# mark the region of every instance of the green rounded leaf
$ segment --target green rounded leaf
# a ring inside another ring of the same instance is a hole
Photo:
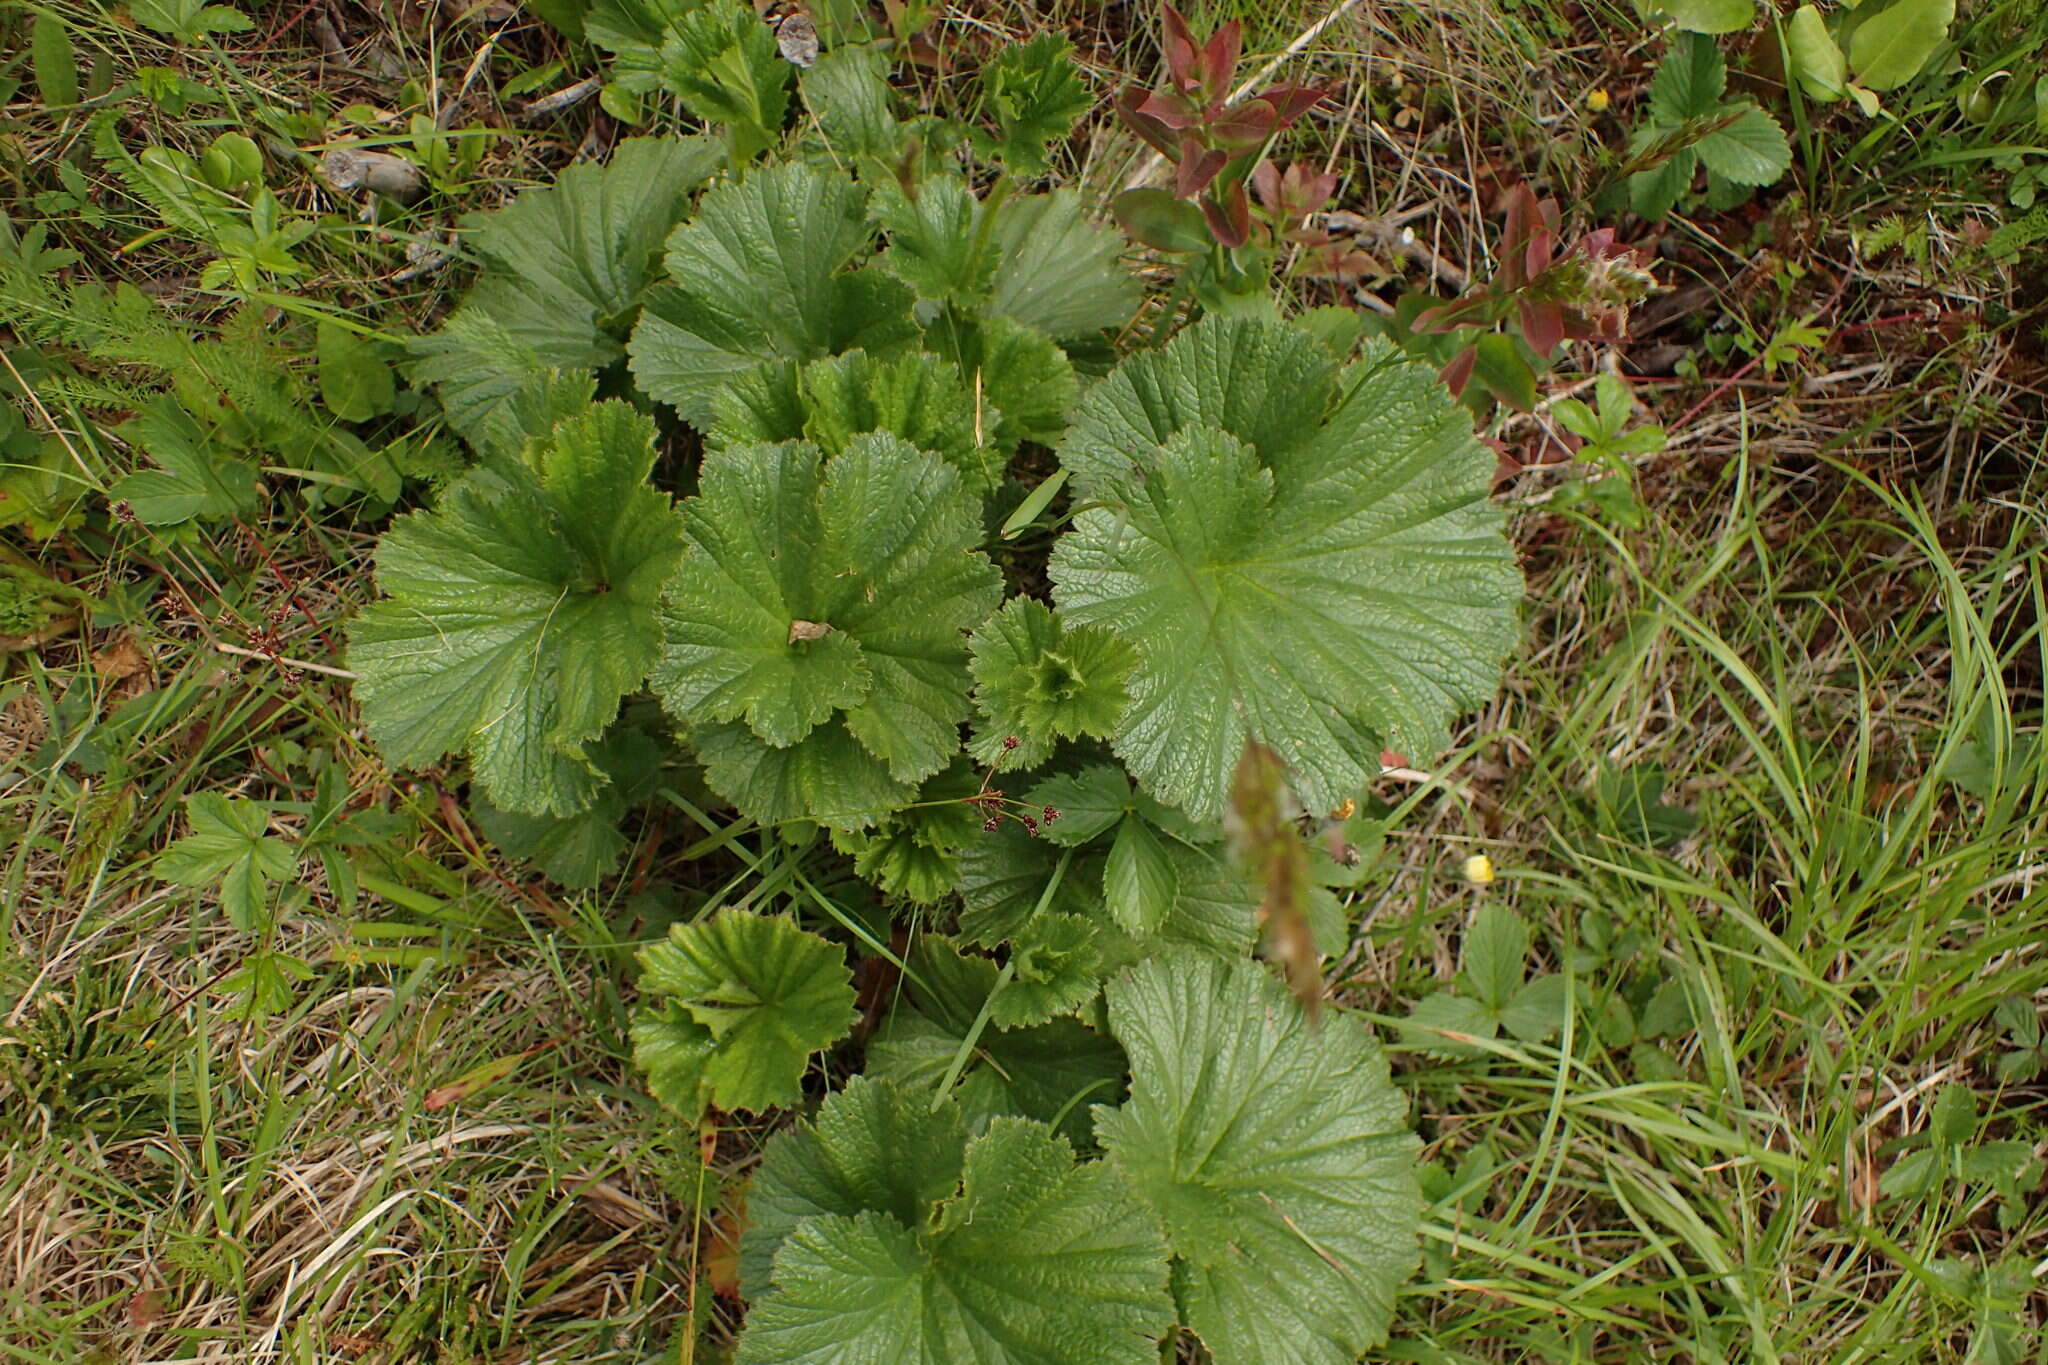
[[[1220,816],[1232,771],[1248,740],[1271,746],[1288,764],[1303,802],[1312,809],[1333,810],[1377,775],[1382,749],[1429,755],[1447,747],[1451,716],[1490,697],[1516,633],[1521,580],[1489,493],[1495,462],[1431,372],[1380,351],[1334,380],[1326,352],[1305,332],[1285,326],[1213,318],[1185,332],[1162,351],[1131,357],[1085,399],[1060,458],[1098,501],[1056,545],[1050,568],[1060,613],[1077,624],[1105,626],[1137,647],[1139,662],[1114,747],[1151,794],[1204,822]]]
[[[909,287],[877,270],[845,270],[872,240],[864,191],[845,176],[793,163],[756,170],[747,179],[706,193],[694,220],[676,229],[667,242],[668,283],[652,292],[629,344],[632,371],[649,394],[673,405],[694,427],[711,427],[716,393],[728,380],[767,359],[808,360],[861,347],[874,351],[906,343],[916,335]]]
[[[666,1104],[693,1120],[708,1106],[757,1112],[799,1101],[801,1078],[810,1055],[846,1036],[854,1017],[854,993],[843,950],[784,918],[728,909],[703,922],[673,926],[666,940],[640,950],[640,989],[653,999],[637,1013],[632,1029],[636,1060],[649,1074],[650,1089]]]
[[[1416,1142],[1378,1046],[1355,1017],[1339,1014],[1316,1029],[1278,981],[1257,963],[1182,954],[1145,963],[1108,987],[1111,1028],[1132,1058],[1132,1093],[1121,1109],[1098,1111],[1096,1129],[1104,1147],[1166,1224],[1182,1321],[1199,1334],[1219,1365],[1348,1365],[1385,1339],[1396,1290],[1419,1264]]]
[[[478,470],[449,486],[436,509],[401,517],[380,541],[375,564],[384,599],[367,606],[348,630],[355,695],[370,735],[392,763],[413,768],[465,750],[488,797],[504,811],[570,816],[590,803],[602,778],[583,749],[611,724],[623,695],[641,686],[659,641],[655,602],[682,552],[682,533],[668,495],[645,485],[654,457],[652,423],[624,403],[606,402],[558,425],[536,473],[522,466]]]
[[[884,1213],[826,1214],[800,1220],[774,1257],[772,1292],[754,1305],[737,1355],[741,1365],[867,1361],[909,1365],[1050,1365],[1157,1365],[1158,1339],[1173,1323],[1157,1221],[1133,1199],[1119,1172],[1100,1162],[1076,1165],[1066,1140],[1030,1119],[998,1118],[966,1148],[960,1193],[940,1207],[935,1225],[911,1228]]]
[[[949,1101],[933,1106],[928,1095],[866,1076],[855,1076],[844,1090],[826,1099],[813,1118],[771,1137],[747,1197],[747,1227],[741,1250],[741,1282],[749,1299],[768,1292],[770,1267],[783,1242],[803,1219],[828,1214],[884,1213],[906,1228],[925,1225],[934,1206],[958,1187],[968,1132],[957,1105]]]
[[[968,711],[964,630],[991,611],[1000,592],[999,572],[974,548],[980,540],[979,505],[947,464],[891,435],[853,436],[844,453],[826,462],[809,444],[733,447],[707,457],[700,471],[700,492],[683,505],[689,546],[662,611],[663,645],[652,683],[672,715],[700,728],[693,736],[714,789],[763,822],[800,818],[868,823],[877,809],[903,804],[888,789],[909,787],[943,768],[958,750],[958,726]]]

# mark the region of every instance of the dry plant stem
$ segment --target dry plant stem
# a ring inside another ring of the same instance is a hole
[[[1232,106],[1264,83],[1287,62],[1302,52],[1332,24],[1356,7],[1359,0],[1340,0],[1329,13],[1306,28],[1286,48],[1230,93],[1225,103]],[[1168,164],[1164,154],[1154,152],[1125,183],[1125,189],[1140,188],[1151,184]]]
[[[213,647],[219,652],[239,657],[257,659],[274,664],[353,681],[357,675],[349,670],[246,648],[218,641]]]

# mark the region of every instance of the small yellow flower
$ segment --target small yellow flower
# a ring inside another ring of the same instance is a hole
[[[1495,879],[1494,869],[1490,858],[1482,854],[1476,854],[1465,858],[1462,870],[1464,878],[1473,885],[1482,886],[1491,884]]]
[[[1608,90],[1602,87],[1596,87],[1587,91],[1584,101],[1587,109],[1594,113],[1605,112],[1611,105],[1611,96]]]

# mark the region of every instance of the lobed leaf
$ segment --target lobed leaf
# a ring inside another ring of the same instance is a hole
[[[1001,1118],[965,1148],[960,1193],[940,1207],[935,1226],[910,1228],[882,1213],[826,1214],[802,1220],[784,1241],[773,1263],[774,1291],[754,1305],[737,1356],[742,1365],[861,1361],[949,1365],[966,1359],[996,1365],[1059,1361],[1064,1365],[1152,1365],[1172,1314],[1157,1223],[1132,1199],[1118,1172],[1100,1162],[1076,1165],[1067,1142],[1030,1119]]]
[[[1346,1365],[1385,1339],[1397,1288],[1418,1264],[1416,1140],[1406,1129],[1405,1102],[1391,1084],[1381,1052],[1355,1017],[1340,1014],[1313,1029],[1300,1005],[1257,963],[1183,954],[1148,961],[1108,987],[1111,1029],[1132,1057],[1132,1092],[1120,1109],[1097,1111],[1097,1132],[1112,1160],[1165,1222],[1180,1313],[1220,1365]]]
[[[705,194],[695,220],[676,229],[667,242],[668,283],[652,292],[629,345],[632,371],[649,394],[676,407],[685,419],[703,430],[713,423],[716,393],[729,379],[767,359],[808,360],[857,348],[884,352],[915,337],[909,289],[879,270],[846,268],[870,241],[865,192],[843,175],[796,163],[762,168],[744,181]]]
[[[1220,816],[1231,773],[1248,739],[1270,746],[1287,762],[1306,806],[1333,810],[1377,773],[1383,749],[1426,755],[1447,746],[1449,715],[1489,695],[1515,636],[1520,581],[1498,512],[1486,502],[1495,462],[1427,369],[1377,353],[1333,382],[1327,354],[1306,332],[1270,324],[1211,318],[1160,350],[1131,357],[1084,400],[1060,459],[1099,506],[1081,512],[1055,549],[1050,569],[1060,613],[1078,624],[1103,626],[1135,644],[1140,659],[1114,747],[1151,794],[1204,822]]]
[[[727,908],[705,922],[673,925],[666,940],[640,950],[642,992],[657,999],[637,1012],[632,1029],[636,1060],[648,1073],[650,1090],[664,1103],[694,1121],[707,1106],[756,1112],[797,1102],[808,1056],[846,1036],[853,1021],[854,992],[842,949],[783,918]]]
[[[645,485],[654,457],[652,423],[623,403],[607,401],[559,424],[535,471],[524,466],[478,469],[450,486],[435,509],[401,517],[383,537],[375,559],[382,599],[365,608],[348,630],[355,692],[369,734],[392,763],[413,768],[464,751],[486,796],[504,811],[571,816],[594,800],[600,778],[583,748],[607,729],[624,694],[639,687],[656,654],[658,593],[683,552],[682,530],[667,495]]]
[[[963,629],[989,612],[1000,590],[996,570],[973,548],[980,539],[978,508],[952,468],[893,436],[871,433],[851,438],[844,453],[827,462],[808,444],[732,447],[705,459],[699,493],[684,505],[689,549],[662,610],[663,642],[653,685],[672,715],[702,728],[694,735],[712,787],[763,822],[803,818],[865,824],[951,760],[968,704]]]

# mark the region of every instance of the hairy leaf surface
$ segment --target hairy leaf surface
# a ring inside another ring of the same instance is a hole
[[[883,352],[915,337],[910,291],[897,279],[873,269],[845,269],[871,240],[863,190],[842,174],[818,171],[800,163],[762,168],[744,181],[705,194],[696,217],[669,236],[666,259],[670,283],[652,292],[630,345],[632,370],[648,393],[673,405],[693,425],[707,430],[715,415],[714,396],[729,379],[766,359],[808,360],[857,348]]]
[[[1275,325],[1212,318],[1158,351],[1132,357],[1085,398],[1060,458],[1100,506],[1081,512],[1051,559],[1058,607],[1072,622],[1105,626],[1136,645],[1140,661],[1114,747],[1152,794],[1204,822],[1220,815],[1231,772],[1248,739],[1269,745],[1287,761],[1301,799],[1313,809],[1332,810],[1376,775],[1382,748],[1427,755],[1447,746],[1450,717],[1490,695],[1515,634],[1520,580],[1498,511],[1486,502],[1495,461],[1428,370],[1382,353],[1335,378],[1327,354],[1306,332]]]
[[[1039,1123],[1002,1117],[966,1147],[960,1193],[940,1206],[933,1226],[911,1228],[884,1213],[823,1214],[800,1221],[775,1254],[772,1291],[751,1310],[737,1358],[745,1365],[862,1361],[949,1365],[971,1360],[993,1365],[1152,1365],[1172,1313],[1157,1223],[1130,1195],[1118,1170],[1101,1163],[1076,1164],[1067,1142]]]
[[[350,667],[359,675],[353,690],[371,736],[392,763],[417,768],[454,752],[468,752],[483,790],[502,809],[530,814],[572,815],[592,801],[600,779],[584,750],[612,721],[622,696],[641,685],[660,639],[654,610],[662,587],[682,553],[682,533],[668,496],[645,485],[654,456],[652,424],[625,404],[607,402],[559,425],[535,472],[518,465],[476,470],[448,488],[436,509],[401,517],[381,540],[375,561],[383,598],[365,609],[350,628]]]
[[[1416,1267],[1420,1199],[1414,1170],[1417,1146],[1379,1049],[1356,1018],[1341,1014],[1312,1029],[1303,1010],[1261,965],[1186,954],[1150,960],[1108,986],[1111,1028],[1132,1057],[1133,1093],[1121,1109],[1097,1112],[1097,1133],[1112,1157],[1166,1223],[1182,1320],[1198,1332],[1219,1365],[1348,1365],[1385,1338],[1396,1288]]]
[[[698,493],[684,508],[690,547],[661,614],[665,640],[653,684],[672,714],[689,723],[721,727],[695,736],[713,788],[764,822],[801,817],[861,825],[908,794],[888,790],[921,782],[951,761],[968,704],[963,630],[991,610],[1000,589],[996,570],[974,548],[980,537],[978,507],[950,466],[892,436],[871,433],[851,438],[844,454],[826,462],[810,444],[733,447],[705,459]]]

